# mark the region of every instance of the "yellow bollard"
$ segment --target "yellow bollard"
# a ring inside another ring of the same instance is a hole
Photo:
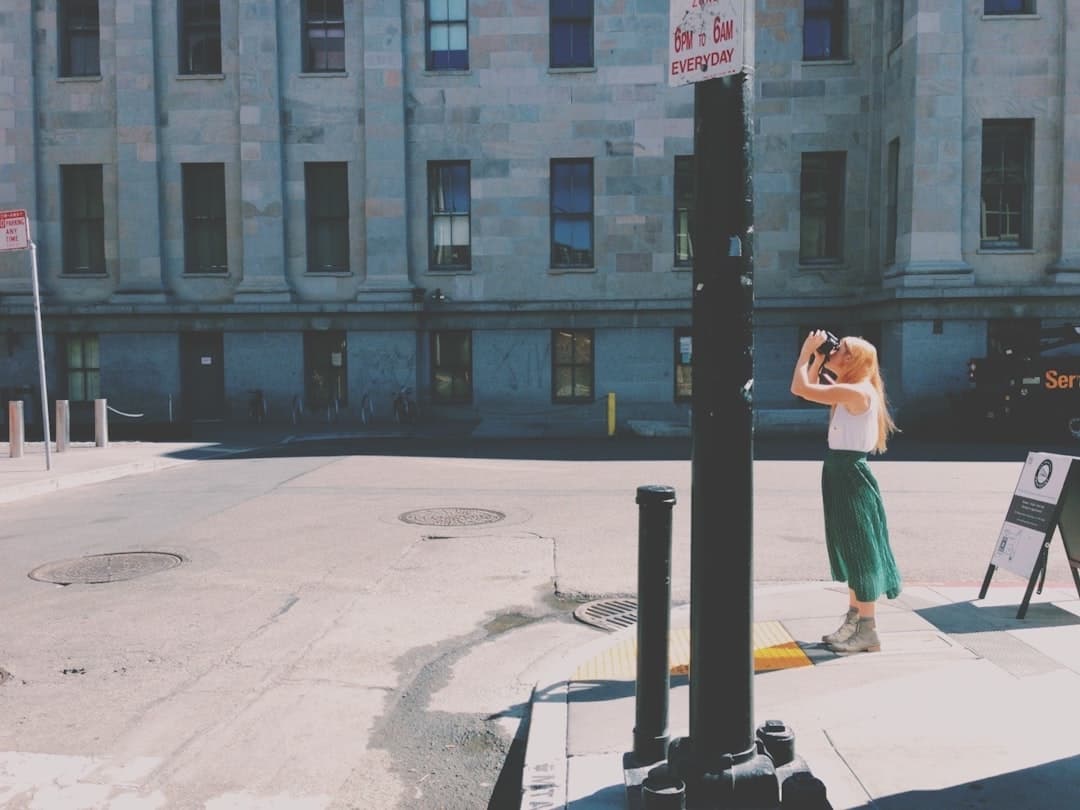
[[[607,436],[614,436],[616,427],[616,414],[615,395],[612,391],[607,394]]]

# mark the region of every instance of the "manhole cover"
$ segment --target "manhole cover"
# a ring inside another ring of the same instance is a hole
[[[637,621],[637,600],[632,598],[610,598],[592,601],[584,604],[575,609],[574,616],[579,621],[607,630],[616,630],[635,625]]]
[[[182,558],[175,554],[159,552],[127,552],[95,555],[45,564],[30,572],[29,577],[34,580],[65,585],[77,583],[82,584],[98,584],[126,580],[170,569],[182,563]]]
[[[467,526],[488,524],[500,521],[506,518],[505,514],[494,510],[475,508],[449,507],[414,510],[401,514],[398,519],[409,524],[432,526]]]

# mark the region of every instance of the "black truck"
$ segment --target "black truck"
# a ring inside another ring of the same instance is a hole
[[[1080,323],[1042,328],[1028,338],[1002,342],[988,356],[969,360],[969,389],[961,400],[963,417],[967,426],[993,438],[1022,440],[1033,438],[1052,440],[1080,439]]]

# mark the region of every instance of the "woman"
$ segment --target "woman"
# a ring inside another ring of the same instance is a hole
[[[889,411],[874,345],[864,339],[848,336],[829,346],[826,333],[820,330],[811,332],[804,341],[793,374],[791,392],[806,400],[831,406],[828,435],[828,450],[822,470],[822,490],[827,548],[832,578],[849,585],[849,609],[839,629],[821,639],[836,653],[879,652],[881,645],[876,631],[875,606],[880,594],[896,599],[901,589],[901,579],[889,542],[887,523],[880,489],[867,461],[867,454],[884,452],[889,436],[897,430]],[[826,376],[821,374],[827,362]]]

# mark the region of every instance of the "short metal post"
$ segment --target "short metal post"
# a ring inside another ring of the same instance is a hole
[[[68,448],[70,441],[70,421],[69,400],[57,400],[56,401],[56,446],[57,452],[63,452]]]
[[[11,458],[19,458],[23,457],[24,434],[23,400],[10,400],[8,404],[8,416],[9,454]]]
[[[95,399],[94,414],[95,412],[95,443],[97,447],[107,447],[109,442],[108,433],[107,410],[107,399]]]
[[[670,629],[672,509],[676,501],[674,489],[668,486],[651,485],[638,487],[636,501],[639,507],[637,659],[636,704],[633,756],[638,764],[650,764],[666,759],[669,739],[668,722],[670,679],[669,639]]]

